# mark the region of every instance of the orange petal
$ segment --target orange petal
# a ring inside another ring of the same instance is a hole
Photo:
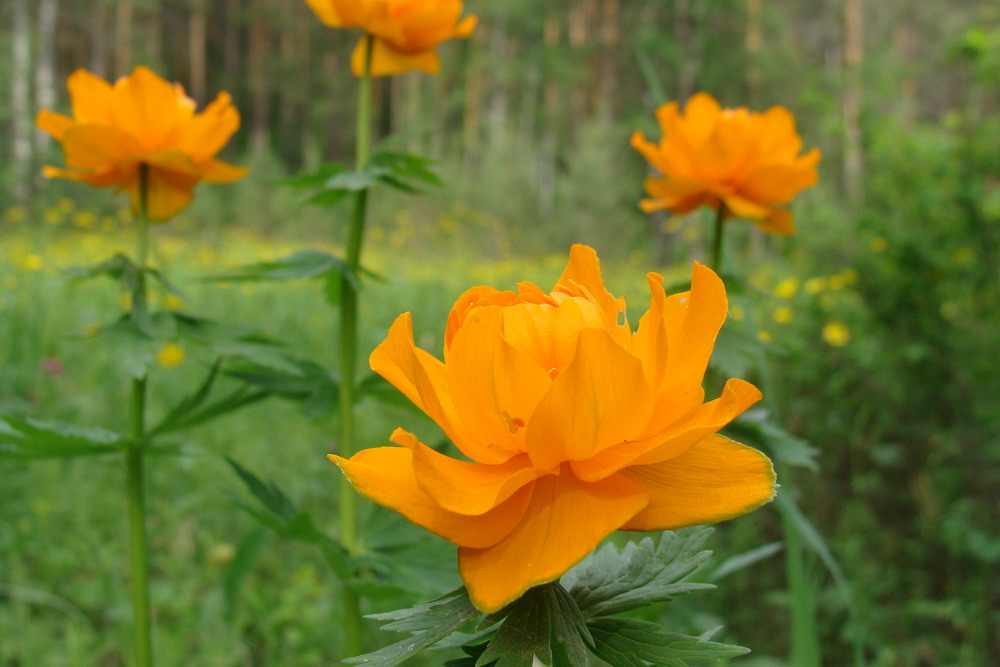
[[[62,142],[67,166],[72,169],[89,170],[105,169],[111,165],[130,160],[135,160],[141,152],[141,147],[131,135],[115,127],[92,125],[74,125],[65,132]]]
[[[456,334],[448,351],[446,368],[449,390],[457,413],[464,427],[477,433],[478,437],[494,446],[514,452],[525,452],[525,427],[539,402],[553,383],[546,371],[528,355],[512,346],[503,337],[503,314],[500,306],[491,306],[471,312]]]
[[[594,483],[583,483],[564,468],[562,474],[536,480],[530,504],[515,529],[505,538],[493,546],[483,549],[462,547],[459,551],[459,569],[472,601],[478,609],[488,612],[496,611],[525,592],[530,587],[554,580],[587,555],[606,536],[627,522],[648,503],[647,498],[639,485],[619,475]]]
[[[604,478],[629,466],[655,464],[677,457],[689,449],[696,443],[719,430],[761,398],[761,392],[751,384],[739,379],[730,379],[719,398],[681,415],[665,428],[654,435],[628,442],[600,451],[590,459],[572,462],[573,472],[584,481],[595,481]]]
[[[530,459],[523,453],[502,464],[488,465],[458,460],[444,455],[424,445],[412,434],[398,427],[393,433],[390,440],[411,450],[413,454],[413,468],[420,488],[442,508],[451,512],[466,515],[481,515],[505,501],[521,488],[537,478],[552,473],[531,466]]]
[[[176,125],[189,121],[193,115],[193,108],[178,92],[177,88],[147,68],[142,66],[135,68],[130,76],[115,83],[110,114],[111,122],[137,139],[146,151],[154,151],[164,148],[164,141]]]
[[[739,185],[739,193],[749,200],[774,204],[790,203],[798,192],[815,184],[818,178],[814,163],[805,165],[791,164],[768,165],[754,171]],[[818,161],[819,153],[815,150],[807,155],[812,160]]]
[[[626,306],[624,298],[615,298],[605,287],[602,279],[599,260],[596,252],[593,248],[579,244],[574,244],[571,249],[567,265],[552,292],[560,291],[575,296],[583,296],[596,302],[604,315],[605,326],[609,332],[613,332],[615,339],[621,341],[624,333],[628,331],[627,324],[618,325]]]
[[[656,145],[648,141],[643,132],[636,130],[631,136],[630,141],[630,145],[634,148],[656,169],[662,174],[669,174],[671,170],[671,165],[665,160],[663,155]]]
[[[469,37],[477,25],[479,19],[474,15],[468,15],[455,26],[454,33],[454,37],[461,38],[465,38]]]
[[[437,52],[432,48],[427,50],[405,53],[396,49],[387,42],[376,37],[373,44],[371,66],[371,76],[386,76],[398,74],[414,70],[424,71],[431,74],[438,74],[440,70],[440,58]],[[352,70],[356,77],[364,74],[365,38],[361,39],[353,52],[351,60]]]
[[[111,84],[99,77],[84,69],[78,69],[67,78],[67,87],[71,98],[74,121],[79,124],[109,124],[111,111],[113,90]]]
[[[475,433],[464,427],[459,419],[449,392],[445,365],[425,351],[414,346],[411,313],[404,313],[398,317],[391,327],[387,337],[370,355],[370,365],[373,370],[391,383],[440,426],[445,433],[466,456],[481,463],[498,464],[508,460],[515,452],[497,447],[490,447],[488,441],[483,445]]]
[[[625,469],[620,473],[638,483],[649,494],[649,504],[624,525],[623,530],[650,531],[667,530],[725,520],[750,511],[772,500],[775,495],[775,474],[770,460],[759,451],[717,434],[703,439],[682,455],[659,464],[636,466]]]
[[[684,114],[682,122],[683,135],[690,145],[696,149],[710,138],[715,128],[722,111],[718,102],[710,94],[703,92],[699,92],[689,99],[685,105]]]
[[[343,27],[354,27],[348,25],[344,17],[340,15],[335,6],[334,0],[306,0],[307,4],[322,22],[328,26],[336,28]]]
[[[647,278],[651,291],[650,306],[646,313],[641,317],[637,331],[631,340],[631,353],[641,360],[647,382],[656,391],[663,383],[667,367],[669,341],[663,317],[666,296],[662,284],[664,277],[657,273],[648,273]]]
[[[132,165],[121,168],[117,165],[111,165],[105,169],[91,172],[79,172],[46,165],[42,170],[43,175],[48,178],[64,178],[87,183],[95,187],[106,187],[114,185],[124,187],[135,177],[136,167]]]
[[[198,165],[201,172],[201,177],[205,182],[214,183],[230,183],[241,179],[246,176],[249,170],[244,167],[235,166],[214,158]]]
[[[362,450],[349,459],[329,454],[329,459],[338,465],[358,492],[373,501],[399,513],[412,522],[439,536],[460,546],[481,549],[494,545],[511,533],[523,516],[531,498],[533,483],[522,487],[507,500],[488,512],[477,516],[468,516],[446,511],[434,502],[419,486],[414,473],[412,452],[407,448],[382,447]]]
[[[782,209],[772,209],[767,217],[755,220],[754,223],[764,232],[777,234],[788,235],[796,233],[793,219],[793,215],[790,211]]]
[[[561,462],[585,460],[601,450],[636,437],[646,428],[653,409],[653,394],[645,379],[641,362],[613,341],[606,331],[586,329],[579,333],[576,354],[569,366],[561,372],[539,404],[527,427],[527,450],[536,466],[550,469]]]
[[[67,130],[74,125],[74,120],[62,114],[51,112],[45,109],[41,109],[37,115],[35,121],[37,127],[57,140],[61,141]]]
[[[192,190],[198,180],[197,176],[167,168],[150,166],[148,173],[146,199],[148,217],[152,221],[162,222],[170,219],[190,204],[193,197]],[[130,196],[133,210],[138,212],[140,208],[139,178],[124,186]]]
[[[230,94],[223,92],[200,113],[172,128],[163,144],[173,149],[182,150],[188,153],[196,163],[209,159],[219,152],[240,125],[240,115],[232,104]]]

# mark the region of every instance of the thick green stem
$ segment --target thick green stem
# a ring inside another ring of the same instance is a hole
[[[356,452],[354,407],[355,373],[358,340],[358,302],[357,283],[345,278],[341,279],[340,299],[341,323],[340,342],[340,455],[349,457]],[[369,34],[365,38],[365,68],[359,83],[356,140],[356,170],[361,171],[367,166],[370,154],[371,134],[371,77],[370,73],[373,39]],[[346,477],[342,477],[339,492],[340,538],[345,548],[353,555],[361,551],[357,531],[357,496]],[[359,276],[367,206],[367,190],[361,190],[355,195],[346,247],[347,269],[355,276]],[[360,602],[357,593],[349,587],[349,582],[343,582],[344,625],[347,655],[357,655],[363,650]]]
[[[126,461],[126,496],[129,532],[129,556],[132,580],[133,634],[134,639],[135,663],[138,667],[151,667],[152,655],[149,588],[148,547],[147,541],[144,480],[146,377],[133,379],[129,414],[129,429],[130,443],[125,453]],[[147,199],[148,167],[142,164],[139,169],[139,183],[140,201],[138,223],[138,238],[136,262],[140,269],[132,301],[133,317],[145,317],[146,291],[144,271],[148,256],[148,212]]]
[[[726,211],[726,207],[724,202],[720,201],[715,220],[712,254],[712,264],[711,268],[717,273],[721,273],[722,259],[723,236]]]

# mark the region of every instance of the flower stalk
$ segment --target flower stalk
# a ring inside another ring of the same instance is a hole
[[[358,342],[358,302],[357,283],[343,275],[340,285],[340,380],[339,397],[340,419],[340,449],[347,458],[355,453],[355,373]],[[355,169],[359,172],[368,165],[371,147],[371,68],[373,41],[372,35],[366,35],[364,43],[364,71],[359,81],[358,96]],[[346,247],[347,270],[354,276],[359,275],[367,208],[368,190],[363,188],[355,194]],[[341,479],[339,492],[340,536],[342,543],[350,554],[358,554],[360,547],[357,532],[357,497],[347,479]],[[356,655],[362,651],[361,611],[357,593],[344,581],[343,595],[346,648],[349,655]]]
[[[714,225],[714,231],[711,266],[717,273],[721,273],[724,224],[727,211],[725,202],[720,201],[719,206],[716,213]]]
[[[144,456],[146,447],[145,410],[147,387],[147,378],[143,376],[132,380],[129,416],[129,430],[130,442],[125,452],[126,462],[126,497],[129,532],[129,555],[132,583],[133,632],[136,666],[149,667],[152,663],[148,553],[146,525]],[[148,191],[148,165],[142,164],[139,168],[139,195],[138,236],[136,262],[139,269],[132,301],[132,312],[134,319],[145,316],[146,302],[145,267],[148,257],[149,244]]]

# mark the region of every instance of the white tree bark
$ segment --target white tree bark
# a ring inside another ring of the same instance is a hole
[[[30,193],[30,183],[32,179],[32,114],[30,93],[31,57],[31,24],[29,10],[29,0],[13,0],[13,13],[11,43],[12,47],[11,82],[10,88],[12,120],[12,161],[14,169],[14,179],[13,190],[16,200],[22,204],[26,203]]]
[[[37,55],[35,67],[35,99],[36,109],[52,109],[56,102],[55,69],[56,32],[58,12],[58,0],[37,0],[38,12],[37,37]],[[35,131],[35,152],[42,152],[48,144],[48,135],[40,131]]]

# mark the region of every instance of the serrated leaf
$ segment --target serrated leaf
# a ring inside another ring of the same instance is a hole
[[[531,589],[505,609],[506,617],[487,646],[486,650],[476,662],[476,667],[483,667],[496,661],[493,667],[532,667],[536,658],[546,665],[552,664],[552,653],[550,639],[551,634],[549,607],[551,600],[548,586],[540,586]]]
[[[637,545],[630,541],[620,552],[611,544],[607,544],[589,556],[572,570],[570,592],[583,614],[588,618],[616,613],[667,600],[690,591],[714,588],[713,585],[679,581],[702,565],[712,552],[700,550],[712,532],[711,528],[701,527],[681,532],[664,532],[657,545],[648,536]]]
[[[130,293],[135,290],[139,270],[132,260],[122,253],[117,253],[108,259],[87,267],[74,267],[64,271],[64,275],[72,279],[83,280],[104,276],[121,281],[126,292]]]
[[[295,372],[274,369],[258,364],[247,363],[227,372],[229,376],[239,379],[245,383],[290,400],[300,401],[307,416],[318,417],[330,414],[337,403],[339,395],[339,385],[337,376],[333,373],[313,362],[306,360],[294,359],[290,361],[296,366]]]
[[[100,455],[120,451],[126,444],[125,439],[119,434],[101,428],[84,428],[71,425],[26,418],[7,416],[0,419],[0,458],[32,459],[65,458]]]
[[[370,188],[376,183],[376,175],[368,171],[364,170],[359,172],[355,171],[347,171],[337,174],[329,179],[323,184],[323,188],[327,191],[336,190],[341,190],[349,192],[356,192]]]
[[[257,528],[244,538],[236,549],[233,557],[226,567],[223,577],[224,616],[230,621],[234,619],[237,606],[237,599],[244,583],[265,541],[267,534],[263,528]]]
[[[560,584],[556,583],[546,587],[550,599],[551,617],[553,622],[552,635],[557,644],[557,649],[561,650],[566,662],[570,665],[585,665],[587,661],[588,646],[593,648],[594,640],[586,624],[585,620],[574,599]]]
[[[281,184],[291,187],[306,188],[315,188],[320,187],[336,174],[349,170],[347,166],[341,163],[333,162],[328,162],[321,165],[314,171],[283,180]]]
[[[137,379],[145,377],[158,349],[160,344],[146,333],[142,329],[129,314],[125,314],[115,322],[101,330],[101,335],[109,338],[115,351],[115,359],[121,369],[131,377]]]
[[[418,634],[374,652],[350,658],[343,661],[348,664],[363,664],[375,667],[391,667],[413,656],[421,650],[448,635],[481,614],[472,604],[463,588],[434,600],[409,609],[367,616],[368,618],[392,621],[381,628],[387,630],[417,632]]]
[[[598,618],[588,623],[596,643],[594,654],[615,667],[646,667],[650,664],[665,667],[683,667],[691,663],[700,663],[737,657],[749,653],[749,649],[742,647],[703,640],[698,637],[674,633],[663,632],[657,624],[637,619],[623,618]]]

